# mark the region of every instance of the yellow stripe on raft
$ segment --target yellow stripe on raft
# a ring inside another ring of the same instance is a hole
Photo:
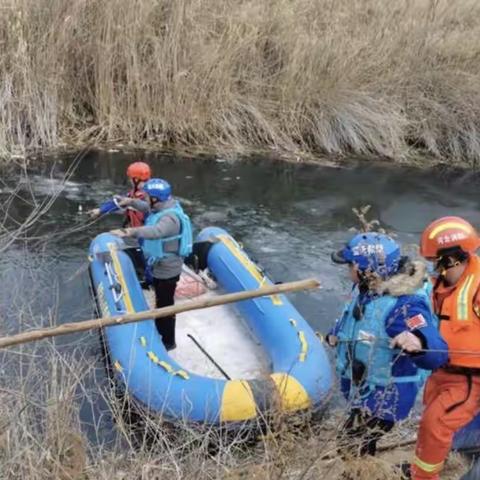
[[[303,386],[293,377],[285,373],[272,373],[270,376],[274,382],[280,397],[280,406],[283,411],[294,411],[309,408],[311,404],[309,397]]]
[[[159,359],[153,351],[150,351],[146,353],[148,357],[153,363],[157,363],[158,365]]]
[[[239,421],[251,419],[256,416],[256,406],[253,394],[250,386],[247,381],[241,380],[234,380],[226,382],[222,398],[220,415],[221,421]]]
[[[109,242],[108,246],[112,259],[114,266],[115,272],[121,285],[123,295],[123,299],[125,304],[126,310],[129,313],[135,313],[129,292],[127,288],[120,262],[118,258],[116,246]]]
[[[299,355],[299,360],[304,363],[308,350],[308,345],[307,341],[305,337],[304,331],[300,331],[299,330],[298,335],[301,345],[301,351]]]
[[[163,360],[160,360],[158,356],[154,352],[150,351],[147,353],[147,357],[155,364],[161,367],[168,373],[172,375],[179,376],[184,379],[187,380],[190,378],[188,373],[184,370],[181,369],[176,371],[169,363]]]
[[[225,235],[219,235],[218,237],[222,242],[229,250],[240,262],[252,276],[256,279],[259,284],[259,286],[263,286],[266,279],[264,275],[260,272],[258,268],[238,247],[232,240],[229,236]],[[278,306],[283,304],[280,295],[273,295],[269,298],[271,298],[273,304]]]

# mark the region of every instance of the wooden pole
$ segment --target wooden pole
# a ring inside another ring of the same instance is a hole
[[[0,348],[3,348],[39,340],[46,338],[80,332],[103,327],[137,322],[142,320],[165,317],[183,312],[236,302],[257,297],[274,295],[289,292],[318,288],[320,284],[315,278],[305,280],[265,286],[255,290],[251,290],[227,294],[205,299],[200,299],[177,305],[118,316],[109,317],[105,317],[72,323],[63,324],[55,327],[51,327],[34,330],[0,338]]]

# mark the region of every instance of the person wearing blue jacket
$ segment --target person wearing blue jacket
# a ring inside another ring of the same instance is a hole
[[[434,370],[448,361],[447,345],[438,332],[436,318],[431,310],[429,294],[431,289],[424,263],[411,261],[406,257],[402,257],[399,245],[390,237],[384,234],[370,232],[357,234],[339,251],[332,253],[332,259],[335,263],[348,265],[353,285],[351,297],[340,317],[326,339],[329,345],[336,348],[336,370],[340,379],[342,392],[349,403],[349,415],[338,437],[340,450],[359,455],[375,455],[377,442],[383,434],[391,430],[396,422],[407,417],[415,402],[416,396],[429,370]]]

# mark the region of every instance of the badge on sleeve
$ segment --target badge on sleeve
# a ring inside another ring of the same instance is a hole
[[[406,320],[406,324],[410,330],[414,330],[423,327],[427,325],[427,323],[423,315],[422,314],[418,314]]]

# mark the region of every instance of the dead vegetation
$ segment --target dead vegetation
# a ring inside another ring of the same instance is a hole
[[[380,156],[403,161],[425,154],[436,159],[477,166],[480,156],[480,101],[479,24],[480,4],[475,0],[415,0],[391,3],[380,0],[240,0],[156,0],[92,0],[6,0],[0,7],[0,157],[20,155],[31,149],[83,144],[87,142],[152,145],[158,147],[206,147],[217,150],[243,152],[264,149],[296,155],[304,152],[344,155]]]
[[[323,478],[340,479],[346,473],[357,479],[400,479],[394,464],[409,460],[413,452],[412,440],[415,426],[413,419],[398,426],[382,440],[383,450],[377,458],[339,458],[337,446],[345,413],[341,410],[331,412],[321,421],[312,422],[310,417],[292,419],[277,417],[269,429],[252,441],[246,442],[243,435],[226,434],[214,429],[200,431],[191,425],[181,424],[173,427],[138,411],[133,417],[127,409],[128,401],[104,377],[103,366],[90,346],[98,341],[95,335],[76,339],[76,347],[62,348],[49,342],[26,346],[20,351],[2,351],[1,364],[9,373],[3,376],[0,388],[2,424],[0,434],[0,478],[43,480],[54,478],[63,480],[112,479],[139,480],[168,479],[291,479],[302,480]],[[467,470],[465,461],[454,455],[449,462],[445,478],[458,478],[458,473]],[[105,406],[95,414],[85,416],[85,411],[94,411],[98,402]],[[104,428],[114,429],[115,433],[107,442]],[[91,422],[87,429],[85,422]]]

